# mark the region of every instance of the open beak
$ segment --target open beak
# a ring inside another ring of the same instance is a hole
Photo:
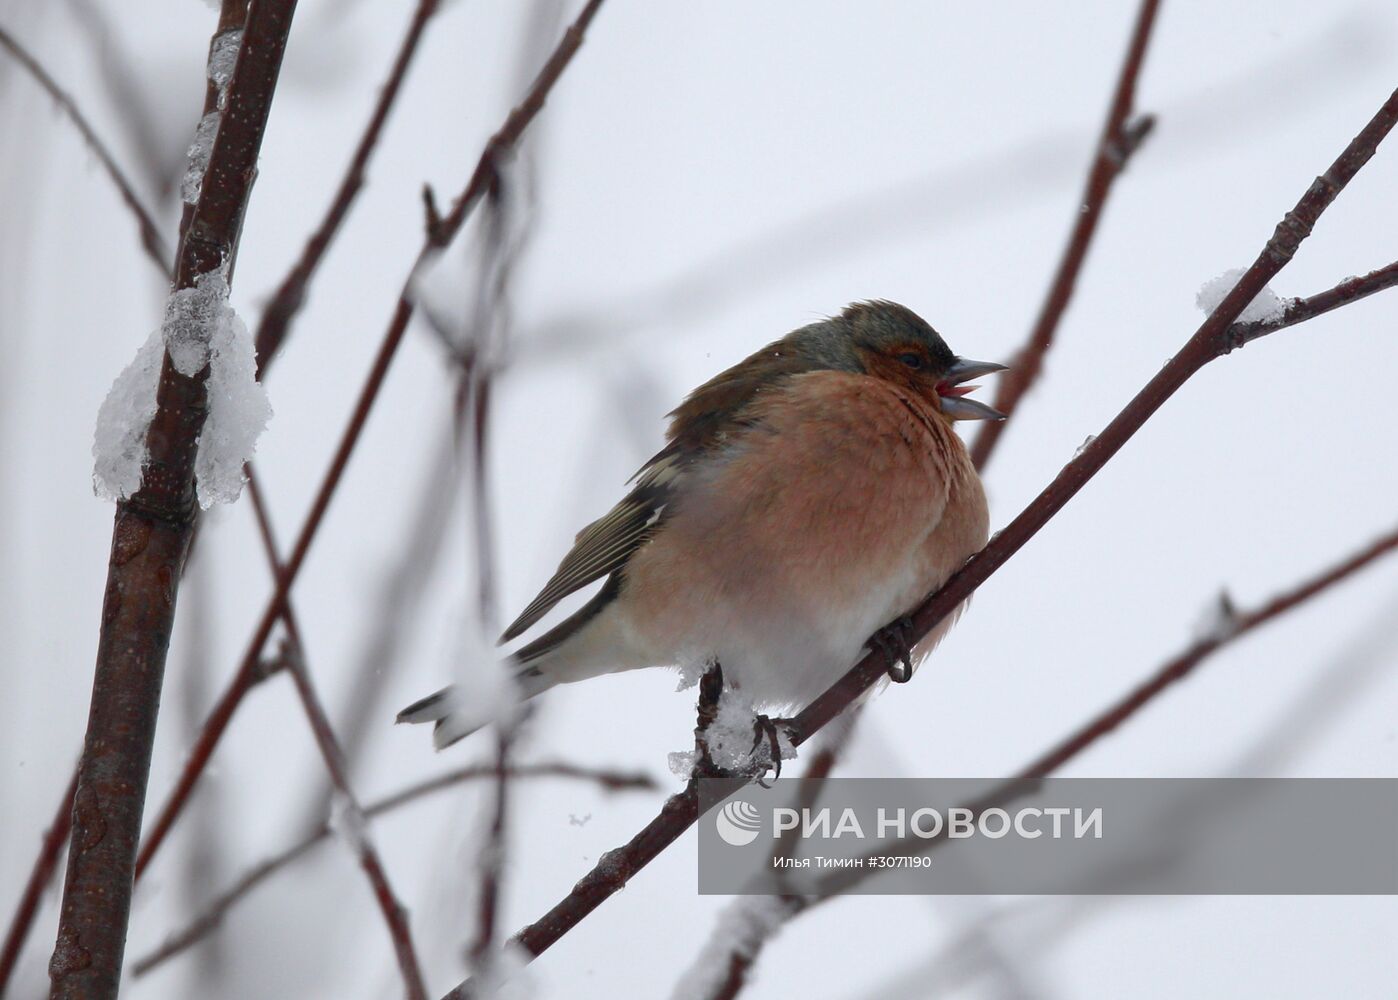
[[[983,403],[964,397],[979,386],[962,384],[978,377],[1007,370],[1007,366],[992,362],[975,361],[958,358],[948,370],[944,379],[938,383],[937,389],[943,414],[953,420],[974,420],[978,419],[1005,420],[1006,415]]]

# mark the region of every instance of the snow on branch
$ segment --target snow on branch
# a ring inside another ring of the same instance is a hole
[[[192,377],[208,365],[207,391],[209,412],[199,439],[195,470],[200,507],[237,500],[245,480],[243,465],[254,454],[257,440],[272,415],[265,388],[257,381],[251,335],[228,301],[229,288],[222,272],[199,275],[193,287],[174,291],[167,300],[164,321],[139,350],[134,360],[119,374],[99,411],[93,449],[95,494],[107,500],[123,500],[135,494],[142,484],[143,470],[148,460],[147,433],[156,411],[156,393],[165,353],[179,373]]]

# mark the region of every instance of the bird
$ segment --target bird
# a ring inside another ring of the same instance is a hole
[[[953,623],[954,613],[909,651],[904,634],[909,612],[987,542],[989,517],[984,487],[953,424],[968,420],[1004,420],[1004,414],[968,396],[975,378],[1006,370],[1006,365],[957,357],[934,328],[909,308],[883,299],[852,303],[835,316],[796,329],[696,388],[671,415],[664,447],[640,469],[620,503],[581,531],[555,573],[499,639],[505,644],[529,631],[568,595],[602,579],[603,585],[581,608],[511,655],[521,698],[532,698],[557,685],[646,667],[669,666],[691,673],[718,662],[724,683],[752,705],[778,710],[802,707],[830,686],[870,648],[901,637],[905,675],[888,655],[890,677],[904,681]],[[481,725],[450,687],[405,707],[397,721],[432,724],[438,749],[464,738]]]

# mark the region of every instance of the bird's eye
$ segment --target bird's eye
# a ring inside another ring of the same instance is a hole
[[[912,370],[918,370],[922,368],[923,364],[923,360],[919,355],[912,353],[904,353],[897,356],[898,360]]]

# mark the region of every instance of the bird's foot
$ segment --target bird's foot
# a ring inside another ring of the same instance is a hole
[[[910,616],[904,616],[876,631],[869,641],[884,657],[888,676],[892,682],[901,684],[910,681],[914,671],[910,639],[913,628],[913,622]]]
[[[754,739],[751,752],[756,756],[765,739],[766,743],[765,749],[769,760],[761,775],[756,779],[758,784],[765,788],[771,787],[764,781],[768,769],[773,771],[773,781],[780,778],[782,767],[782,755],[781,728],[785,728],[787,719],[773,719],[763,714],[757,714],[754,720]]]

